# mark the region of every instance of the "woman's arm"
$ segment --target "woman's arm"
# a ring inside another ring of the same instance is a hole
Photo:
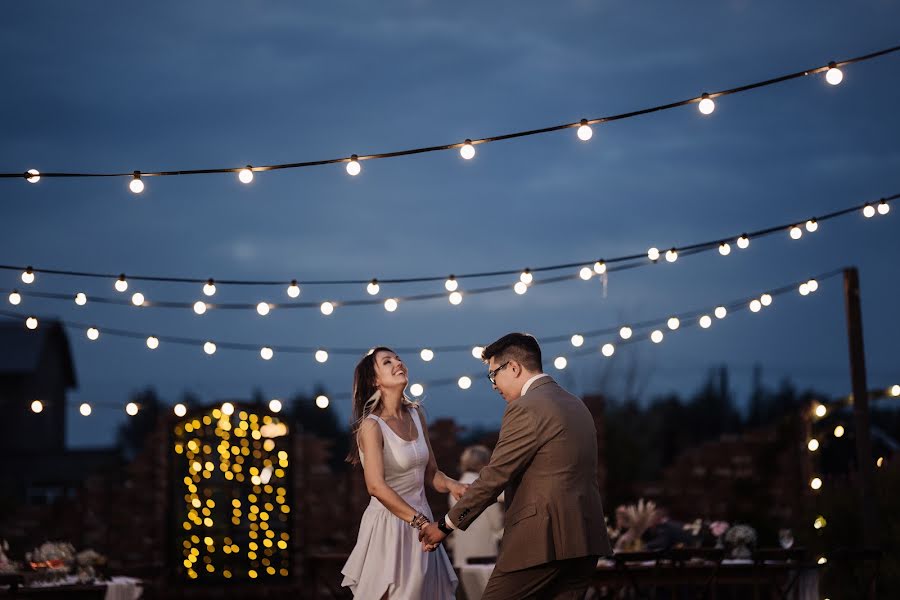
[[[468,484],[463,484],[447,476],[438,469],[431,444],[426,421],[423,412],[417,408],[416,411],[419,416],[422,425],[422,429],[429,451],[429,459],[426,467],[425,480],[436,491],[440,493],[449,493],[458,500],[465,492],[468,488]]]
[[[371,419],[366,419],[361,426],[358,433],[359,446],[364,454],[363,468],[367,490],[370,495],[376,498],[393,514],[405,522],[410,523],[417,513],[410,505],[385,482],[384,477],[383,452],[383,436],[377,423]]]

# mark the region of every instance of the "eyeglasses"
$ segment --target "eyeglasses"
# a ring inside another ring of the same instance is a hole
[[[492,384],[496,384],[495,379],[497,374],[502,370],[509,365],[510,361],[509,360],[495,369],[488,372],[487,377]]]

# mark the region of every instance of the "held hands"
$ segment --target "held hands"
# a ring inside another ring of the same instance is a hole
[[[437,523],[432,522],[425,525],[419,531],[419,540],[421,541],[423,551],[431,552],[435,550],[446,537],[446,536],[438,527]]]
[[[450,480],[447,484],[450,493],[454,499],[458,501],[465,493],[468,489],[470,487],[469,484],[464,484],[454,480]]]

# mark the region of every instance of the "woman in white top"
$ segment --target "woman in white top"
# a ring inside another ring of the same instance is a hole
[[[464,531],[457,531],[447,540],[453,552],[453,565],[458,568],[464,566],[470,557],[497,557],[498,547],[503,532],[504,522],[503,493],[497,503],[490,506]],[[464,484],[470,484],[477,480],[481,469],[489,463],[491,454],[487,447],[480,445],[474,445],[465,449],[460,458],[460,470],[462,474],[459,481]],[[455,505],[457,499],[450,495],[449,500],[450,509]]]
[[[342,571],[344,587],[350,587],[355,597],[370,600],[450,600],[456,597],[457,578],[443,547],[427,553],[418,538],[419,529],[434,519],[424,495],[426,482],[439,492],[462,496],[467,486],[448,477],[438,469],[431,448],[427,427],[419,407],[403,395],[409,379],[407,368],[393,350],[380,346],[363,358],[357,366],[354,375],[352,440],[348,461],[362,464],[367,488],[372,498],[362,517],[355,547]]]

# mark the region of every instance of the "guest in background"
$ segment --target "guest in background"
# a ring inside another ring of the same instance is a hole
[[[643,537],[646,549],[652,551],[664,551],[674,548],[693,547],[695,539],[681,522],[670,519],[668,510],[660,507],[656,509],[651,525],[645,532]]]
[[[502,537],[504,522],[503,494],[501,494],[497,502],[488,507],[465,531],[460,531],[446,540],[453,552],[453,565],[458,568],[466,564],[468,557],[497,557],[499,541]],[[460,469],[461,475],[459,482],[463,484],[470,484],[477,480],[481,469],[489,463],[491,454],[487,446],[475,445],[465,449],[460,458]],[[455,505],[456,499],[450,494],[449,499],[450,509]]]

